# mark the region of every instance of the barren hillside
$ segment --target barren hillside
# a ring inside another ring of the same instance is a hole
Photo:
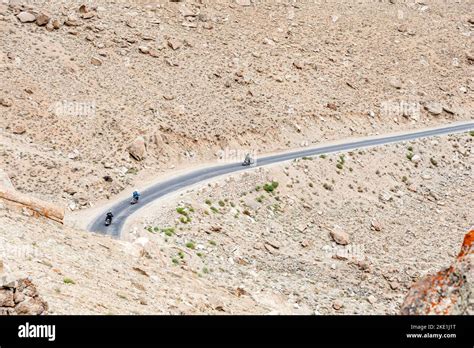
[[[144,214],[129,222],[127,239],[146,237],[160,245],[165,263],[194,270],[217,285],[243,288],[242,292],[266,305],[271,293],[273,303],[279,303],[275,313],[286,313],[290,307],[295,312],[330,314],[397,314],[411,284],[427,273],[434,273],[450,265],[458,252],[464,236],[474,224],[474,216],[471,203],[473,194],[473,133],[453,136],[430,138],[341,154],[302,159],[285,164],[236,175],[206,187],[193,189],[170,201],[146,208]]]
[[[224,149],[246,149],[260,153],[303,146],[350,135],[379,133],[472,118],[474,81],[472,43],[474,3],[462,0],[454,6],[445,1],[359,1],[356,5],[346,1],[302,2],[250,1],[104,2],[48,1],[23,2],[19,0],[7,0],[0,4],[0,114],[1,160],[17,190],[68,205],[71,210],[89,207],[91,202],[110,197],[151,175],[217,158],[215,154]]]

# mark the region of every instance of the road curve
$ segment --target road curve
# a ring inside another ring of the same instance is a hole
[[[130,198],[119,201],[108,209],[112,211],[114,215],[113,223],[108,227],[104,225],[105,212],[96,217],[88,226],[88,230],[117,237],[119,237],[126,220],[129,216],[146,205],[161,197],[184,188],[209,179],[226,174],[237,172],[303,157],[307,157],[322,154],[341,152],[367,147],[412,140],[414,139],[462,132],[474,130],[474,122],[471,121],[466,123],[450,125],[443,127],[375,138],[369,138],[333,145],[321,146],[259,158],[255,166],[249,167],[242,166],[241,163],[234,163],[200,169],[170,179],[153,185],[141,192],[140,204],[130,205]]]

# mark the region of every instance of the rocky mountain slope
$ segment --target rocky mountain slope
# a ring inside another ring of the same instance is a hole
[[[31,3],[18,0],[5,0],[0,5],[0,111],[1,163],[18,190],[67,205],[71,210],[88,207],[142,181],[145,176],[216,159],[216,153],[225,149],[249,149],[259,153],[302,146],[347,136],[405,129],[472,117],[473,97],[472,2],[462,1],[453,6],[447,2],[364,1],[354,4],[345,1],[305,2],[200,1],[172,2],[84,2],[51,0]]]
[[[472,150],[474,134],[465,133],[458,135],[430,138],[340,154],[309,158],[235,175],[202,188],[191,189],[167,201],[146,208],[142,215],[129,222],[125,238],[131,240],[146,237],[160,246],[165,263],[197,272],[214,283],[233,288],[242,288],[241,292],[266,304],[270,301],[276,313],[365,314],[398,314],[402,303],[412,283],[449,265],[457,254],[464,235],[474,223],[474,217],[471,205],[473,190],[472,182],[474,159]]]
[[[183,270],[176,267],[168,267],[157,245],[142,238],[133,243],[115,240],[86,232],[72,229],[44,219],[17,213],[0,204],[0,264],[4,267],[0,267],[0,314],[42,314],[46,306],[49,314],[195,314],[199,313],[230,314],[246,314],[252,307],[254,312],[265,313],[272,310],[259,305],[249,297],[240,297],[238,290],[214,285],[207,279],[200,277],[194,272]],[[22,284],[35,283],[28,291]],[[11,298],[14,293],[18,293],[15,302]],[[22,291],[27,295],[21,298]]]

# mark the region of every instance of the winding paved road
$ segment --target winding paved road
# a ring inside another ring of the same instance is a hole
[[[264,166],[280,162],[288,161],[293,159],[331,153],[342,152],[367,147],[411,140],[419,138],[469,131],[474,129],[474,122],[470,121],[462,124],[459,123],[433,129],[424,130],[395,135],[379,136],[375,138],[366,138],[362,140],[332,145],[321,146],[259,158],[255,166],[249,167],[242,166],[241,163],[235,163],[209,167],[193,171],[156,184],[148,188],[141,192],[140,204],[130,205],[130,198],[119,201],[110,208],[114,215],[113,223],[108,227],[104,225],[105,213],[99,215],[89,224],[88,230],[117,237],[119,237],[121,230],[124,225],[127,218],[141,208],[159,198],[197,183],[222,175]]]

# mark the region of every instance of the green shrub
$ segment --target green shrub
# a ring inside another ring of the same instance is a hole
[[[179,214],[186,216],[188,215],[188,213],[184,207],[177,207],[176,210]]]
[[[193,242],[189,242],[185,244],[187,248],[194,249],[195,249],[195,244]]]
[[[135,175],[138,174],[138,169],[136,168],[132,168],[134,167],[130,168],[126,171],[126,174],[131,174]]]
[[[339,157],[339,162],[343,165],[345,162],[345,155],[343,154],[342,153]]]
[[[174,234],[175,230],[174,228],[170,227],[171,228],[166,228],[162,229],[162,232],[164,232],[166,236],[170,237]]]
[[[270,182],[272,183],[266,183],[263,188],[264,188],[265,191],[269,193],[274,191],[279,185],[279,183],[275,181]]]
[[[67,278],[67,277],[63,279],[63,282],[66,284],[73,284],[71,285],[75,284],[74,280],[70,279],[72,278]]]
[[[333,187],[329,184],[328,183],[324,183],[323,186],[324,189],[331,191],[333,190]]]
[[[191,217],[187,216],[182,216],[179,220],[181,223],[186,224],[192,221]]]

